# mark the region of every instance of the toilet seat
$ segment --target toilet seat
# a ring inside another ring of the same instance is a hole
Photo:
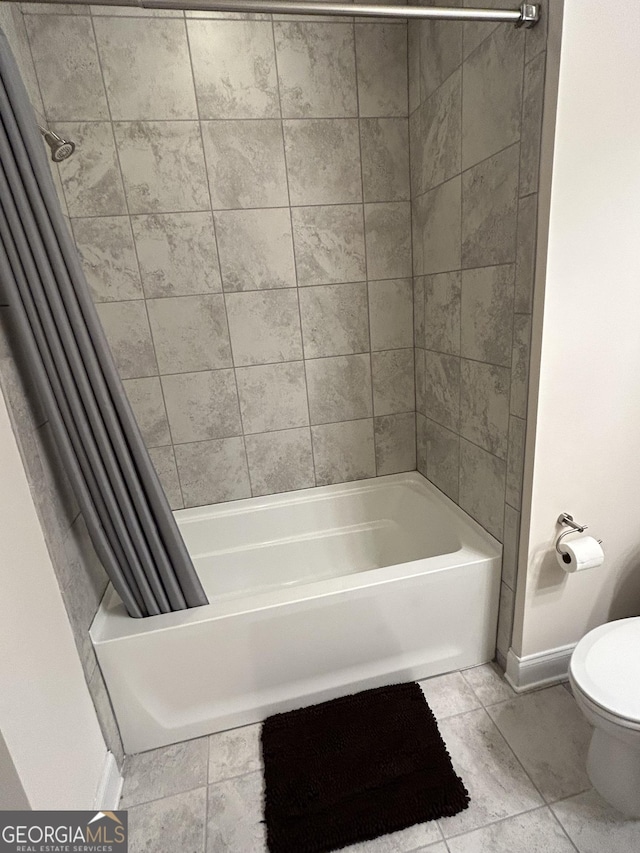
[[[620,725],[632,728],[640,727],[640,617],[633,617],[605,624],[589,632],[577,645],[571,658],[570,669],[571,677],[576,686],[591,703],[603,711],[603,716],[611,718]]]

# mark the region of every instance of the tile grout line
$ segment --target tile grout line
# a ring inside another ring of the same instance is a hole
[[[265,436],[272,435],[283,432],[291,432],[301,430],[306,430],[317,427],[334,426],[353,423],[366,420],[374,421],[374,416],[364,416],[338,421],[325,421],[311,424],[307,423],[294,426],[256,432],[249,432],[245,434],[247,438],[255,436]],[[176,447],[220,441],[223,441],[230,438],[241,438],[242,434],[233,434],[201,439],[197,439],[189,441],[179,441],[173,445],[165,443],[150,445],[149,449],[154,449],[170,447]],[[413,414],[412,409],[400,412],[394,412],[377,417],[394,417]],[[407,470],[394,473],[407,473]],[[363,479],[369,479],[369,477],[364,477]]]
[[[356,106],[358,118],[358,143],[360,174],[360,189],[362,201],[361,210],[363,231],[364,257],[364,268],[366,285],[367,314],[369,349],[370,392],[373,448],[373,460],[374,476],[378,477],[378,457],[375,426],[375,407],[373,365],[371,338],[371,315],[369,297],[369,261],[367,249],[367,233],[365,207],[364,176],[362,154],[362,123],[360,97],[360,76],[358,72],[358,58],[356,24],[354,19],[352,26],[354,53],[354,64],[356,88]]]
[[[446,184],[454,180],[463,176],[477,168],[484,165],[489,161],[503,154],[520,143],[520,139],[518,138],[507,145],[476,162],[434,185],[418,195],[416,198],[421,198],[428,195],[436,190],[440,189]],[[535,193],[529,193],[530,196]],[[462,267],[463,269],[468,267]]]
[[[406,42],[407,50],[407,134],[409,197],[410,195],[409,222],[409,241],[411,256],[411,313],[413,345],[413,381],[414,391],[413,395],[414,401],[414,443],[415,463],[414,470],[419,471],[418,462],[418,420],[417,397],[416,366],[415,315],[415,282],[414,247],[413,208],[412,153],[410,123],[411,111],[410,107],[411,69],[410,56],[411,46],[410,33],[411,21],[407,21],[407,37]],[[425,470],[427,469],[426,462],[426,445],[425,448]],[[418,79],[418,88],[421,83]]]
[[[184,25],[191,78],[194,90],[194,96],[198,121],[198,128],[203,157],[206,182],[211,215],[214,243],[216,251],[221,290],[225,317],[225,324],[233,373],[237,409],[241,432],[242,446],[244,458],[244,465],[247,475],[247,480],[250,496],[254,495],[245,437],[245,430],[240,401],[240,396],[236,370],[234,350],[231,335],[224,282],[218,238],[213,205],[208,159],[205,152],[203,125],[200,115],[200,104],[195,79],[195,75],[191,45],[186,16],[184,16]],[[179,466],[176,459],[176,466],[181,483]]]
[[[340,207],[355,207],[362,206],[365,202],[348,201],[344,202],[317,203],[282,205],[265,205],[257,207],[250,206],[242,207],[213,207],[210,201],[210,206],[191,209],[169,210],[152,210],[140,211],[130,214],[131,219],[214,212],[214,214],[223,215],[229,213],[240,213],[254,211],[286,210],[290,208],[294,210]],[[130,215],[126,213],[102,213],[98,214],[90,214],[68,215],[68,219],[97,219],[116,218]],[[366,206],[372,206],[411,204],[411,200],[407,198],[366,202]],[[90,122],[74,121],[53,121],[55,125],[72,124],[90,124]],[[111,122],[104,120],[96,123],[105,125]],[[278,122],[278,119],[267,119],[270,123]],[[199,124],[195,119],[191,124]],[[199,122],[204,125],[207,122]],[[404,276],[396,276],[397,279]]]
[[[133,232],[128,194],[125,185],[120,156],[120,152],[115,135],[114,126],[109,95],[106,84],[100,51],[93,18],[90,14],[89,19],[94,42],[97,63],[103,87],[115,157],[126,213],[128,227],[132,242],[139,280],[143,296],[142,300],[151,344],[158,373],[158,377],[164,415],[171,441],[172,453],[180,499],[181,507],[185,506],[184,494],[179,474],[171,425],[168,415],[164,387],[162,381],[157,353],[157,349],[149,314],[137,244]],[[167,502],[169,500],[163,487]]]
[[[289,166],[284,128],[284,121],[282,107],[282,98],[278,60],[278,54],[275,33],[275,23],[272,17],[272,38],[274,54],[274,60],[278,98],[278,107],[280,115],[280,122],[285,176],[287,191],[289,217],[296,284],[295,284],[301,351],[301,359],[303,370],[307,412],[313,483],[313,487],[318,487],[318,482],[313,435],[311,424],[311,412],[305,351],[304,337],[300,299],[300,286],[294,224],[293,219],[293,212],[289,179]]]
[[[465,206],[464,201],[464,192],[462,176],[464,124],[464,105],[465,99],[464,94],[465,68],[468,73],[467,58],[464,49],[464,26],[460,35],[462,59],[460,67],[460,149],[459,153],[460,159],[460,241],[459,245],[460,269],[463,269],[463,227]],[[461,441],[462,421],[462,339],[463,335],[462,324],[462,307],[464,288],[463,275],[460,271],[460,298],[458,308],[459,334],[459,349],[460,355],[459,372],[458,423],[456,432],[458,437],[457,444],[458,454],[457,475],[457,503],[461,507],[462,479],[462,445]]]
[[[96,304],[105,305],[144,301],[156,301],[166,299],[174,299],[208,297],[225,294],[238,295],[252,293],[266,294],[275,291],[295,290],[297,285],[287,285],[289,286],[235,290],[211,290],[189,293],[168,294],[148,296],[138,296],[128,299],[118,299],[96,300]],[[365,280],[343,281],[309,284],[300,286],[301,291],[316,288],[337,288],[345,285],[362,284],[370,284],[390,282],[411,282],[411,276],[403,276],[394,278]],[[406,345],[399,347],[390,347],[386,349],[395,349],[412,348]],[[378,348],[373,351],[385,351]],[[77,219],[70,219],[71,224]],[[117,218],[130,218],[125,216]],[[511,266],[510,263],[504,266]]]
[[[514,252],[515,260],[515,268],[512,285],[512,305],[510,313],[511,327],[511,349],[507,426],[507,441],[504,497],[502,517],[503,539],[506,526],[505,522],[508,502],[507,495],[509,490],[510,464],[512,451],[511,420],[511,402],[513,391],[513,357],[515,342],[515,324],[514,320],[516,277],[518,258],[518,241],[517,222],[519,206],[519,198],[522,176],[522,136],[524,124],[525,94],[525,43],[521,50],[522,56],[520,106],[519,116],[520,118],[516,204],[516,224]],[[501,619],[501,606],[504,601],[506,611],[507,599],[504,595],[502,585],[507,586],[504,581],[505,570],[504,561],[504,542],[503,544],[501,566],[498,619],[498,637],[500,633],[500,621],[508,627],[507,648],[500,650],[506,656],[511,645],[513,634],[513,627],[515,612],[515,593],[512,589],[512,598],[508,613]],[[520,502],[522,502],[522,491],[523,485],[521,476],[520,481]],[[520,525],[523,519],[520,515]],[[518,529],[518,541],[520,535]]]

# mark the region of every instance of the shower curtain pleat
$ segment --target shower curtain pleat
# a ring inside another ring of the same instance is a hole
[[[96,551],[131,617],[149,616],[206,604],[207,599],[177,527],[127,399],[86,283],[78,256],[62,214],[33,112],[4,34],[0,32],[0,276],[30,372],[42,397],[64,465],[75,491]]]

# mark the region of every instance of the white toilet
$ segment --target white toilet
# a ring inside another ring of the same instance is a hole
[[[589,632],[577,645],[572,655],[569,672],[570,680],[576,701],[587,719],[595,727],[590,744],[586,770],[595,789],[613,806],[627,816],[640,817],[640,616],[607,623]]]

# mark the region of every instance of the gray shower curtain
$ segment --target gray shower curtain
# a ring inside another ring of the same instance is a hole
[[[117,372],[59,204],[33,111],[6,38],[0,29],[0,281],[32,379],[43,400],[58,447],[97,552],[130,616],[144,617],[206,604],[207,600],[151,462]]]

